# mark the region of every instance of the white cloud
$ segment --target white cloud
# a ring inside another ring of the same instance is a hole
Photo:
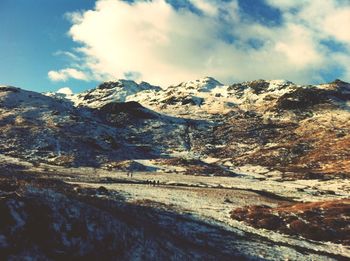
[[[89,80],[89,77],[82,71],[80,71],[74,68],[67,68],[57,71],[52,70],[48,72],[48,76],[50,80],[55,81],[65,81],[69,79],[70,78],[87,81]]]
[[[73,61],[79,61],[80,59],[77,55],[71,52],[67,51],[57,51],[52,55],[58,56],[62,56],[67,58]]]
[[[287,29],[284,29],[289,33],[284,38],[277,41],[275,46],[277,51],[283,53],[288,59],[289,63],[293,64],[299,68],[304,68],[316,63],[316,64],[320,64],[322,61],[322,54],[319,53],[317,49],[317,44],[313,39],[312,33],[309,32],[305,27],[293,24],[290,24]]]
[[[205,0],[190,0],[191,3],[197,8],[203,12],[209,15],[216,15],[218,12],[218,6],[213,2],[212,2]]]
[[[320,38],[332,37],[334,40],[342,42],[346,44],[350,44],[350,30],[348,30],[348,26],[350,23],[350,4],[348,1],[332,0],[315,1],[307,0],[294,1],[292,0],[265,0],[275,7],[283,9],[294,9],[298,11],[292,12],[285,11],[283,12],[286,22],[290,24],[293,23],[297,23],[304,26],[310,33],[314,33],[314,37],[319,39]]]
[[[350,28],[349,30],[350,22],[350,6],[349,8],[343,9],[339,9],[327,16],[323,22],[324,28],[327,33],[332,36],[336,39],[340,41],[344,42],[350,45]]]
[[[73,24],[69,32],[73,40],[80,44],[79,52],[82,62],[79,68],[84,68],[93,79],[108,80],[134,75],[141,80],[164,86],[182,81],[209,75],[215,77],[224,82],[240,81],[261,78],[269,79],[282,78],[305,83],[322,79],[321,71],[327,66],[340,65],[344,67],[345,75],[350,75],[350,69],[342,55],[335,55],[321,43],[325,40],[330,39],[350,46],[350,35],[346,26],[349,22],[349,5],[342,5],[336,0],[313,1],[307,0],[265,0],[268,4],[281,10],[283,23],[272,27],[247,19],[240,11],[236,0],[228,2],[213,0],[189,0],[196,7],[206,15],[197,14],[183,8],[176,9],[164,0],[127,2],[119,0],[97,0],[95,10],[72,13],[68,15]],[[81,71],[67,72],[68,69],[48,72],[51,80],[65,80],[70,77],[85,80],[89,78]],[[262,44],[259,48],[249,45],[253,40]]]
[[[73,90],[72,92],[71,88],[67,87],[64,87],[60,88],[60,89],[56,91],[56,93],[68,95],[67,96],[73,95]]]
[[[271,0],[265,0],[268,4],[272,6],[282,10],[285,11],[289,9],[296,8],[300,8],[306,5],[311,1],[309,0]]]

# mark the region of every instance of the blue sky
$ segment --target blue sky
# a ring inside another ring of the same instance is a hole
[[[101,81],[123,78],[129,78],[139,81],[143,80],[163,86],[210,75],[226,83],[263,78],[268,79],[287,79],[299,83],[313,83],[329,81],[339,78],[350,82],[350,34],[347,29],[350,24],[350,2],[339,0],[309,1],[277,0],[160,0],[148,1],[94,0],[0,0],[0,83],[13,85],[36,91],[52,91],[68,86],[75,92],[94,87]]]
[[[55,90],[61,86],[70,85],[75,86],[76,91],[91,86],[91,83],[71,80],[65,83],[50,81],[47,75],[49,70],[62,67],[67,62],[64,57],[60,57],[54,54],[60,50],[69,50],[77,45],[66,35],[71,23],[64,17],[64,13],[84,9],[94,8],[94,0],[5,0],[0,0],[0,15],[1,19],[0,28],[0,83],[15,85],[28,89],[39,91]]]

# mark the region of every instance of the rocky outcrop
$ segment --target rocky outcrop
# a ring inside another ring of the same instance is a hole
[[[107,121],[107,122],[116,124],[119,126],[124,126],[128,124],[133,124],[134,121],[141,120],[154,119],[158,117],[157,113],[151,111],[151,110],[147,109],[137,102],[131,102],[121,103],[109,103],[105,105],[98,109],[99,115]]]
[[[139,84],[131,80],[119,80],[117,81],[113,81],[105,82],[101,84],[95,88],[79,94],[73,97],[72,98],[76,105],[83,106],[87,106],[95,108],[101,107],[109,103],[116,102],[125,102],[127,99],[127,97],[140,92],[147,91],[159,92],[162,89],[160,87],[151,85],[145,82],[142,82]]]

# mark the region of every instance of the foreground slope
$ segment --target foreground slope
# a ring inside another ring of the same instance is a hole
[[[91,175],[86,171],[82,174],[71,172],[67,169],[48,172],[28,169],[12,170],[0,168],[0,208],[2,212],[0,231],[0,257],[7,260],[28,259],[51,260],[70,259],[79,260],[88,258],[106,260],[231,260],[345,260],[349,253],[341,245],[331,244],[324,245],[295,238],[287,238],[274,234],[256,231],[243,226],[228,223],[206,217],[205,211],[202,215],[192,209],[196,200],[191,193],[203,193],[198,199],[206,201],[207,208],[216,207],[210,202],[225,191],[206,190],[193,188],[189,190],[174,186],[172,192],[180,202],[186,198],[192,203],[186,207],[157,201],[157,196],[164,198],[163,190],[171,192],[167,186],[154,188],[146,185],[138,191],[146,194],[152,192],[154,201],[143,195],[136,196],[132,194],[137,188],[132,179],[121,184],[115,183],[106,184],[102,179],[96,178],[96,173]],[[239,203],[239,197],[249,198],[273,206],[286,200],[261,197],[253,192],[232,190],[231,199]],[[85,183],[91,179],[96,183]]]

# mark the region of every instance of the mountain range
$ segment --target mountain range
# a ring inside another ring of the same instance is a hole
[[[1,116],[0,121],[1,134],[0,141],[3,145],[0,150],[3,154],[60,165],[81,166],[104,166],[120,160],[153,159],[160,161],[171,158],[183,158],[201,160],[215,158],[217,165],[226,166],[251,164],[265,166],[272,170],[279,170],[289,176],[336,176],[349,175],[350,141],[349,128],[350,84],[337,80],[331,83],[316,85],[297,85],[288,81],[278,80],[268,81],[262,80],[224,85],[212,78],[207,78],[186,82],[164,89],[143,82],[139,84],[129,80],[102,83],[95,88],[78,94],[51,93],[41,94],[9,86],[0,87]]]
[[[66,87],[56,92],[39,93],[8,85],[0,85],[0,260],[85,260],[89,258],[107,260],[345,260],[350,259],[350,182],[350,84],[340,80],[316,85],[300,85],[284,80],[258,80],[224,85],[210,76],[163,88],[145,82],[137,83],[131,80],[121,80],[105,82],[92,89],[76,94]]]

